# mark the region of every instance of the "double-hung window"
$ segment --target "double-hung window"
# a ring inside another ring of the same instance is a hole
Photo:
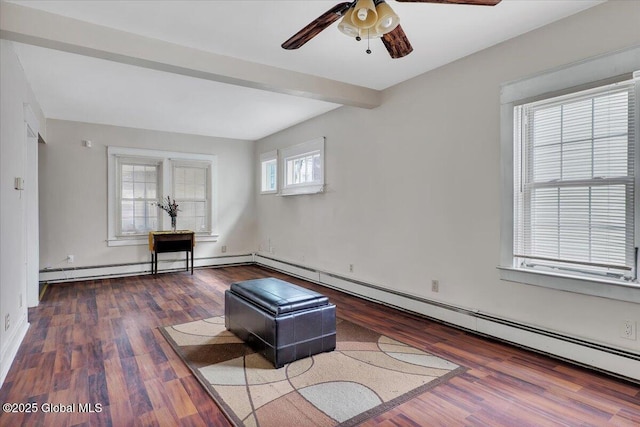
[[[198,234],[200,240],[210,240],[216,238],[215,229],[216,221],[214,196],[216,156],[209,155],[115,147],[108,147],[108,245],[113,246],[143,244],[147,242],[148,231],[170,229],[170,218],[157,204],[168,196],[175,200],[179,207],[177,218],[177,228],[193,230]]]
[[[158,223],[158,212],[153,203],[157,202],[159,191],[161,166],[159,160],[140,158],[130,158],[124,157],[117,159],[117,178],[118,182],[117,189],[117,224],[120,236],[134,235],[156,230]]]
[[[627,81],[517,106],[514,110],[514,259],[517,267],[566,272],[630,280],[636,279],[635,226],[636,137],[635,132],[635,81]]]
[[[206,162],[195,162],[173,161],[173,172],[172,177],[174,198],[180,209],[177,219],[177,227],[181,229],[187,229],[199,232],[205,232],[210,229],[209,201],[210,173],[210,163]]]
[[[571,64],[501,85],[501,244],[499,271],[502,280],[624,301],[640,302],[640,285],[637,274],[638,248],[640,241],[640,211],[636,194],[640,184],[640,151],[638,146],[640,129],[640,47],[632,47]]]

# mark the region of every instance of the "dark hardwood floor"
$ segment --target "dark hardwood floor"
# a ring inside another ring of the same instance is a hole
[[[184,272],[51,285],[39,307],[29,311],[30,328],[0,392],[1,403],[101,404],[93,413],[69,412],[20,414],[0,413],[0,426],[229,426],[224,416],[160,334],[157,327],[197,320],[225,313],[223,292],[232,282],[268,276],[279,277],[325,293],[337,306],[339,316],[453,361],[468,368],[466,372],[365,423],[369,426],[559,426],[640,426],[640,385],[627,382],[385,307],[255,266],[197,270],[193,276]]]

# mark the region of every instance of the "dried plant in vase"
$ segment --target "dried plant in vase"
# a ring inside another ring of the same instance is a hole
[[[158,207],[167,212],[171,219],[171,227],[172,231],[176,232],[176,220],[178,211],[180,211],[179,206],[175,201],[175,199],[172,200],[169,195],[165,198],[167,200],[163,199],[157,203]]]

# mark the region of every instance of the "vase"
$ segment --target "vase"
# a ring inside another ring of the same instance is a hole
[[[171,216],[171,229],[174,233],[176,230],[176,223],[177,217],[175,216]]]

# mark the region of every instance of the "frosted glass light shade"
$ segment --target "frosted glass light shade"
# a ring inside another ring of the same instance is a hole
[[[386,2],[382,2],[377,5],[376,9],[378,18],[374,28],[376,33],[385,34],[395,29],[399,24],[400,20],[398,16]]]
[[[338,26],[338,29],[346,35],[350,37],[357,37],[359,34],[359,29],[353,23],[351,18],[354,10],[355,9],[351,8],[345,14]]]
[[[351,18],[352,21],[355,26],[361,29],[365,29],[370,28],[374,26],[378,20],[378,15],[376,11],[375,5],[373,0],[358,0],[353,10]]]

